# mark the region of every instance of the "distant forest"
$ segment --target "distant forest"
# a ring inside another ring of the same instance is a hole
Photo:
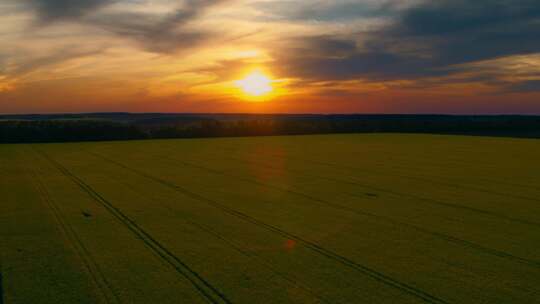
[[[239,114],[167,114],[93,113],[86,114],[32,115],[0,115],[0,143],[28,143],[51,142],[94,141],[146,139],[218,137],[290,135],[344,133],[375,133],[379,132],[449,134],[540,138],[540,116],[462,116],[440,115],[261,115]]]

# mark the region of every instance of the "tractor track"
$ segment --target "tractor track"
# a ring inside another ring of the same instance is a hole
[[[42,180],[34,170],[32,174],[36,183],[36,188],[41,197],[51,212],[61,231],[83,263],[91,277],[95,285],[101,293],[106,303],[120,303],[122,302],[104,275],[99,266],[73,228],[65,219],[61,211],[50,195]]]
[[[228,298],[199,274],[182,261],[175,255],[155,239],[135,222],[123,213],[98,193],[81,179],[72,173],[60,163],[50,157],[44,152],[36,149],[37,152],[50,162],[61,172],[69,178],[91,197],[100,204],[120,222],[124,225],[151,250],[159,256],[172,267],[182,276],[186,278],[209,303],[218,304],[224,303],[229,304],[233,303]]]
[[[356,171],[369,172],[392,177],[396,177],[409,180],[416,180],[436,185],[440,185],[456,189],[472,190],[477,192],[500,196],[501,197],[525,200],[530,201],[540,202],[540,198],[526,196],[509,194],[477,187],[469,187],[449,182],[441,181],[435,181],[427,177],[405,175],[398,173],[388,173],[377,170],[367,170],[364,168],[358,168],[344,165],[313,160],[297,157],[290,158],[300,162],[309,163],[326,166],[332,168],[337,168],[346,169],[350,171]],[[506,220],[534,226],[540,227],[540,223],[507,216],[481,209],[468,207],[463,205],[441,201],[433,199],[422,197],[407,193],[403,193],[359,183],[318,176],[320,178],[357,185],[362,187],[392,194],[400,196],[409,197],[449,207],[466,210],[479,213],[486,214]],[[281,155],[269,153],[264,153],[265,155],[282,160],[284,159]],[[243,161],[243,160],[233,157],[227,157],[233,159]],[[233,151],[235,150],[226,148],[225,150]],[[520,187],[529,187],[522,185]]]
[[[370,217],[396,225],[407,227],[421,233],[429,235],[477,251],[531,266],[536,268],[540,268],[540,262],[517,256],[511,254],[503,251],[487,247],[467,240],[437,232],[415,225],[399,221],[392,218],[351,208],[319,198],[317,198],[305,193],[261,182],[248,178],[242,177],[219,170],[213,169],[183,161],[165,155],[163,158],[178,164],[233,178],[242,181],[277,190],[283,192],[302,197],[311,201],[331,207],[335,209],[341,210],[364,216]],[[403,196],[403,194],[398,193],[388,190],[382,190],[379,188],[368,187],[364,185],[349,181],[313,175],[309,175],[313,177],[340,183],[346,183],[378,191],[392,194],[398,196]],[[503,219],[515,221],[526,224],[537,224],[514,218],[510,219],[496,213],[497,217],[503,217]],[[474,212],[487,213],[492,216],[495,216],[491,212],[473,208]],[[90,152],[93,156],[106,160],[102,155],[94,152]],[[269,165],[257,162],[251,162],[272,169],[276,169]],[[412,198],[419,200],[429,200],[432,204],[434,200],[413,196]],[[227,158],[241,162],[246,161],[232,157]],[[448,207],[447,203],[436,201],[440,204]],[[466,210],[471,210],[467,206]],[[303,174],[303,172],[295,171]]]
[[[347,258],[322,247],[312,242],[273,226],[229,207],[211,199],[202,196],[166,180],[148,174],[140,170],[131,168],[121,163],[96,153],[92,153],[100,158],[155,182],[163,185],[193,199],[203,202],[228,214],[241,219],[252,224],[270,231],[285,238],[294,240],[308,248],[332,260],[357,271],[381,283],[399,290],[404,293],[417,298],[427,303],[449,303],[444,300],[415,287],[399,281],[389,276]]]
[[[459,210],[463,210],[492,217],[501,220],[518,223],[530,226],[540,227],[540,222],[532,221],[505,215],[499,213],[477,208],[467,206],[460,204],[433,199],[411,194],[378,187],[354,181],[329,177],[310,174],[309,176],[338,183],[348,184],[383,193],[385,193],[399,197],[411,198],[428,204],[442,206]],[[299,157],[292,157],[293,159],[304,162],[328,166],[335,168],[344,167],[340,165],[333,164],[298,158]],[[416,177],[411,177],[400,175],[384,174],[388,176],[395,176],[407,179],[413,179]],[[266,155],[275,158],[283,160],[284,158],[279,155],[266,153]],[[245,160],[229,156],[228,158],[236,161],[245,162]],[[305,175],[303,171],[287,169],[291,172],[298,172]],[[263,166],[270,167],[268,165],[257,162],[251,162],[253,163],[262,164]],[[527,198],[530,200],[540,201],[540,199]],[[176,158],[164,157],[177,161],[179,161]],[[462,189],[475,190],[463,186]],[[223,150],[233,151],[233,149],[226,148]],[[365,171],[364,169],[356,168],[355,170]],[[498,193],[492,193],[504,196],[506,194]],[[380,171],[371,170],[372,172],[381,173]],[[427,182],[431,182],[428,179]]]
[[[410,180],[415,180],[424,182],[436,185],[440,185],[456,189],[461,189],[477,191],[477,192],[500,196],[502,197],[518,199],[530,201],[540,202],[540,199],[527,196],[505,193],[486,189],[477,187],[465,186],[462,185],[444,181],[435,181],[429,178],[419,176],[415,176],[405,175],[398,173],[386,173],[383,175],[389,176],[393,176]],[[345,165],[305,159],[304,161],[329,167],[346,169],[352,171],[367,171],[363,168],[359,168]],[[380,171],[374,170],[368,170],[373,173],[382,174]]]
[[[336,182],[354,185],[369,189],[404,197],[408,197],[430,203],[458,209],[468,210],[469,211],[492,216],[508,221],[517,222],[523,224],[540,227],[540,223],[503,215],[498,213],[454,203],[447,202],[415,195],[372,186],[354,181],[345,180],[328,177],[316,176],[316,177]],[[375,170],[371,170],[369,172],[411,180],[417,180],[435,185],[442,185],[456,189],[472,190],[482,193],[486,193],[500,196],[508,198],[520,199],[530,201],[540,201],[540,199],[488,190],[475,187],[466,187],[457,184],[444,182],[437,182],[427,178],[418,177],[400,174],[390,174]],[[366,168],[357,168],[343,165],[293,157],[293,159],[303,162],[326,166],[332,168],[337,168],[346,169],[352,171],[366,171]],[[270,154],[269,156],[281,159],[283,159],[280,155]],[[231,157],[232,158],[238,160],[237,158]]]
[[[494,179],[481,178],[481,180],[487,181],[491,183],[497,183],[503,185],[508,185],[536,190],[540,190],[540,187],[529,185],[518,184]],[[479,165],[479,161],[471,162],[461,158],[454,158],[446,161],[447,163],[451,162],[458,166],[475,164],[473,165]],[[448,167],[436,162],[427,162],[417,162],[417,164],[426,165],[443,169],[448,169]],[[401,153],[396,155],[397,154],[390,155],[391,158],[398,156],[400,161],[411,162],[409,156],[416,156],[412,154],[408,154],[405,158],[402,153]],[[428,182],[435,183],[440,183],[437,181],[433,181],[432,178],[438,178],[444,180],[443,177],[432,175],[418,177]],[[495,169],[499,170],[499,168],[490,163],[482,162],[483,169]],[[379,170],[370,170],[371,172],[384,174],[388,176],[396,176],[401,173],[394,174],[382,172]],[[364,152],[361,150],[353,150],[347,155]],[[265,155],[281,158],[281,155],[275,154],[268,154]],[[407,170],[414,170],[414,168],[410,168],[402,165],[401,168]],[[376,163],[380,168],[385,164],[380,161]],[[319,162],[315,160],[301,159],[304,161],[309,162]],[[409,178],[417,178],[413,176],[403,175],[400,177]],[[468,153],[470,150],[458,150],[462,153]],[[327,163],[325,165],[332,165],[343,166],[343,165]],[[229,148],[225,148],[231,152],[235,149]],[[384,151],[380,149],[373,152],[381,152]],[[360,170],[360,168],[354,168],[354,170]],[[441,181],[441,183],[445,183],[448,181]],[[502,195],[507,194],[496,192]],[[338,142],[342,144],[346,142]],[[447,152],[441,150],[440,152]],[[487,189],[479,188],[485,190]],[[387,152],[389,151],[383,150]]]
[[[425,234],[472,249],[488,254],[503,258],[509,259],[514,261],[538,268],[540,268],[540,262],[516,256],[505,252],[480,245],[473,242],[430,230],[419,226],[395,220],[389,217],[383,216],[368,212],[362,211],[315,197],[305,193],[273,185],[242,177],[222,171],[193,164],[168,157],[164,157],[164,159],[168,159],[176,163],[220,175],[234,178],[238,180],[246,182],[298,196],[311,201],[339,210],[350,212],[358,215],[375,218],[382,221],[395,225],[407,227],[421,233]]]
[[[433,184],[443,185],[444,186],[484,192],[505,197],[527,200],[540,201],[540,199],[534,197],[509,194],[478,187],[469,187],[454,183],[443,177],[434,175],[411,176],[400,173],[399,169],[393,171],[393,173],[388,172],[384,166],[384,162],[379,161],[375,163],[378,167],[378,169],[370,169],[351,167],[346,165],[324,162],[318,160],[289,156],[290,157],[298,161],[312,163],[337,168],[342,168],[357,171],[366,171],[391,177],[398,177],[408,179],[414,179]],[[540,190],[540,187],[529,185],[518,184],[494,179],[481,178],[477,179],[492,183],[517,187],[535,190]],[[261,152],[263,155],[275,158],[283,159],[282,155],[274,153]],[[238,149],[227,147],[221,147],[222,150],[226,150],[232,152],[236,152]],[[456,162],[456,165],[463,165],[478,164],[462,161],[460,162]],[[411,170],[411,168],[401,165],[401,170]],[[438,168],[447,169],[447,167],[438,165]],[[401,158],[402,161],[410,161],[406,158]],[[433,178],[439,179],[436,182]]]
[[[300,289],[311,295],[323,303],[328,303],[326,304],[335,303],[329,301],[320,295],[316,293],[310,288],[301,283],[300,284],[298,280],[291,278],[287,275],[275,269],[272,264],[266,261],[262,258],[257,255],[246,250],[245,247],[232,240],[221,235],[217,232],[210,228],[194,222],[190,220],[187,220],[190,224],[206,232],[211,235],[220,240],[247,258],[255,259],[258,264],[270,270],[274,274],[280,277],[291,284],[291,285]]]
[[[399,197],[405,197],[410,198],[430,204],[443,206],[455,209],[464,210],[497,218],[501,220],[519,223],[531,226],[540,227],[540,223],[519,218],[512,217],[482,209],[476,208],[454,203],[447,202],[415,195],[413,194],[400,192],[365,184],[354,181],[329,177],[310,174],[309,176],[338,183],[348,184],[383,193],[385,193]],[[228,158],[238,161],[244,162],[243,160],[229,156]],[[288,170],[292,172],[298,172],[304,174],[301,170]],[[265,165],[267,164],[257,163],[270,168],[272,166]]]
[[[343,183],[347,184],[354,185],[368,189],[397,196],[398,197],[406,197],[411,198],[415,200],[424,202],[429,204],[443,206],[455,209],[464,210],[497,218],[501,220],[523,224],[536,227],[540,227],[540,223],[535,221],[530,221],[525,219],[508,216],[499,213],[477,208],[467,206],[424,197],[408,193],[404,193],[363,184],[358,182],[327,177],[319,176],[319,178],[339,183]]]
[[[238,242],[230,238],[225,237],[218,232],[206,225],[200,224],[188,218],[184,217],[182,219],[194,227],[210,235],[219,240],[234,250],[247,258],[252,259],[261,266],[267,269],[274,274],[288,282],[292,285],[304,291],[320,301],[328,304],[333,303],[316,293],[309,287],[292,278],[288,275],[275,269],[275,267],[270,263],[256,254],[251,252]],[[132,191],[142,196],[146,195],[140,192],[139,190],[126,183],[122,183]],[[168,206],[164,206],[170,213],[177,213],[177,211]]]

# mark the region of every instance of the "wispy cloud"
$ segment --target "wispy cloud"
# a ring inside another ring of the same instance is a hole
[[[185,28],[188,24],[198,18],[209,8],[228,1],[229,0],[190,0],[180,1],[172,12],[163,13],[136,11],[109,11],[103,8],[120,3],[131,3],[135,4],[139,1],[115,0],[28,0],[27,4],[36,12],[39,27],[47,26],[59,22],[67,21],[103,29],[118,36],[134,39],[142,45],[145,49],[156,52],[173,52],[179,49],[192,47],[216,35],[212,32]]]
[[[173,52],[179,49],[192,47],[210,38],[215,37],[216,33],[202,30],[188,29],[185,26],[200,16],[209,8],[227,1],[228,0],[190,0],[183,3],[185,4],[178,8],[172,13],[164,15],[158,15],[154,13],[129,12],[119,13],[106,13],[89,18],[85,21],[95,26],[100,27],[117,35],[134,39],[147,49],[156,52]]]

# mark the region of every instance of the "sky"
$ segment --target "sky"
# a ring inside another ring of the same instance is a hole
[[[460,114],[540,114],[540,1],[534,0],[175,0],[0,0],[0,113],[137,112],[274,113],[437,113]],[[267,78],[273,91],[258,97],[250,96],[238,84],[254,74]]]

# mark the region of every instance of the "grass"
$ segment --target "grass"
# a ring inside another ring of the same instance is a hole
[[[0,303],[219,303],[531,303],[540,298],[540,140],[474,137],[382,134],[176,140],[0,146],[0,191],[2,198],[0,205]]]

